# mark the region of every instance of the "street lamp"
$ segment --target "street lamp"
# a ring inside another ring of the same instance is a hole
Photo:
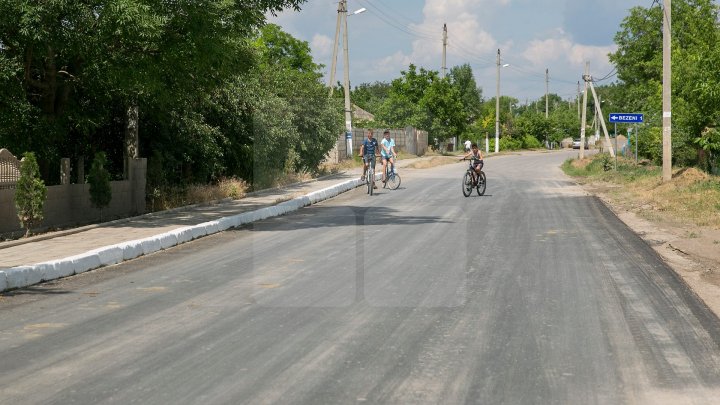
[[[346,139],[346,157],[352,157],[352,108],[350,99],[348,39],[347,18],[348,14],[347,7],[347,0],[340,0],[338,4],[338,14],[336,26],[335,41],[333,51],[332,66],[330,72],[330,79],[329,84],[331,97],[333,93],[336,69],[339,32],[342,24],[343,30],[344,73],[344,99],[345,109]],[[365,12],[367,8],[361,8],[349,14],[356,15]]]
[[[500,66],[504,67],[511,66],[507,64],[500,65],[500,48],[497,51],[497,57],[496,64],[497,68],[496,81],[496,105],[495,140],[495,153],[499,152],[499,110],[500,102],[499,104],[500,90]]]

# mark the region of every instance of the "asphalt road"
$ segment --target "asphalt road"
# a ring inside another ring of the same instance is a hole
[[[502,156],[486,159],[487,195],[464,198],[461,193],[462,163],[425,170],[404,170],[401,189],[368,196],[362,188],[296,213],[207,238],[128,263],[20,291],[0,299],[0,403],[15,404],[225,404],[432,403],[531,404],[704,404],[720,402],[720,323],[673,274],[657,255],[594,197],[589,196],[562,174],[558,165],[573,152]]]

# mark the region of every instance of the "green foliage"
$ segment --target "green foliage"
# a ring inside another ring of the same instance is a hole
[[[695,139],[694,143],[700,147],[703,152],[700,162],[705,170],[714,174],[718,174],[718,166],[720,166],[720,131],[716,128],[708,128],[702,132],[701,136]]]
[[[452,85],[457,91],[468,123],[474,122],[481,115],[482,99],[482,89],[477,86],[470,64],[464,64],[450,69],[449,77]]]
[[[464,134],[468,124],[468,117],[464,110],[459,90],[451,84],[448,79],[440,79],[437,71],[430,71],[410,65],[408,71],[403,71],[401,77],[392,81],[388,96],[376,115],[376,120],[393,127],[413,126],[428,131],[431,138],[444,139]]]
[[[541,142],[535,137],[533,136],[527,135],[522,138],[522,148],[527,149],[534,149],[541,148],[542,146]]]
[[[228,167],[222,153],[238,137],[221,131],[211,125],[206,115],[212,106],[211,98],[239,77],[257,67],[257,56],[251,40],[267,15],[288,8],[298,9],[305,0],[254,0],[250,2],[219,0],[185,1],[146,0],[48,1],[5,0],[0,5],[0,143],[12,149],[36,151],[44,177],[52,176],[59,157],[75,158],[90,155],[101,149],[108,152],[108,167],[120,167],[127,108],[138,105],[140,112],[141,150],[150,155],[159,150],[166,163],[168,181],[183,181],[189,178],[212,178]],[[268,34],[266,58],[294,69],[308,68],[318,78],[317,67],[302,52],[302,43],[291,41],[276,31]],[[291,58],[280,52],[286,45],[294,51]]]
[[[672,3],[673,71],[673,127],[672,138],[674,163],[682,166],[698,164],[703,156],[697,141],[705,128],[717,126],[720,122],[720,51],[717,45],[720,40],[720,29],[718,25],[718,5],[710,0],[677,0]],[[617,110],[641,112],[646,112],[646,123],[654,127],[661,127],[662,83],[662,52],[657,51],[662,48],[662,7],[634,7],[621,25],[621,29],[614,38],[619,49],[609,57],[617,68],[618,76],[624,83],[615,90]],[[639,154],[657,161],[658,157],[654,149],[657,144],[653,143],[650,149]],[[646,150],[642,138],[638,147]],[[651,134],[654,138],[657,133],[652,130]]]
[[[36,226],[43,218],[43,207],[47,193],[47,189],[43,181],[40,177],[38,164],[34,153],[30,152],[26,152],[21,162],[20,173],[20,178],[16,186],[15,195],[15,204],[17,213],[20,223],[26,230],[26,236],[29,236],[32,228]]]
[[[104,208],[108,206],[112,198],[112,194],[110,182],[110,173],[106,170],[107,160],[104,152],[99,152],[95,154],[88,176],[89,190],[91,204],[95,207],[102,210]]]
[[[662,127],[649,127],[638,131],[638,157],[651,160],[653,163],[658,165],[662,164]],[[634,136],[631,141],[634,148]]]
[[[391,87],[390,83],[380,82],[375,82],[371,84],[364,83],[356,87],[351,93],[351,99],[353,103],[372,114],[376,114],[381,110],[383,102],[388,98]],[[357,123],[356,127],[368,127],[358,124]],[[382,125],[373,125],[370,127],[380,126],[384,126]]]
[[[515,134],[519,139],[523,139],[523,143],[532,142],[530,141],[525,141],[526,138],[535,138],[539,143],[545,141],[547,137],[547,134],[551,133],[552,129],[552,125],[551,121],[545,118],[543,114],[528,112],[520,116],[514,121]]]

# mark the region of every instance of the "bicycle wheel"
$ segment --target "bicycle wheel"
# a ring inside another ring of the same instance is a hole
[[[395,190],[400,187],[401,180],[400,176],[397,174],[393,174],[391,173],[387,179],[387,185],[390,189]]]
[[[478,195],[480,196],[484,195],[484,194],[486,190],[486,177],[485,173],[481,171],[478,179],[478,183],[476,189]]]
[[[463,194],[465,197],[469,197],[472,191],[472,175],[468,172],[466,172],[463,179]]]

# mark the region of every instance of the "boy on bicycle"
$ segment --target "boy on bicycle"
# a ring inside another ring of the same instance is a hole
[[[364,166],[363,169],[363,174],[360,181],[365,181],[365,178],[367,171],[369,165],[372,165],[372,168],[375,169],[375,158],[377,153],[378,145],[377,139],[373,138],[373,132],[371,128],[367,133],[367,138],[363,142],[360,149],[360,155],[363,159]],[[374,184],[375,179],[373,177],[373,188],[378,188]]]
[[[473,143],[471,146],[471,150],[467,153],[460,159],[461,161],[467,159],[469,156],[471,159],[471,164],[473,168],[474,173],[473,174],[473,184],[475,184],[484,164],[482,151],[479,150],[477,144]]]
[[[394,149],[395,145],[394,139],[390,138],[390,131],[386,129],[384,132],[384,137],[380,144],[381,146],[382,165],[383,167],[382,176],[382,180],[384,184],[387,180],[385,177],[387,172],[387,168],[388,162],[393,168],[395,163],[394,159],[397,155]]]

